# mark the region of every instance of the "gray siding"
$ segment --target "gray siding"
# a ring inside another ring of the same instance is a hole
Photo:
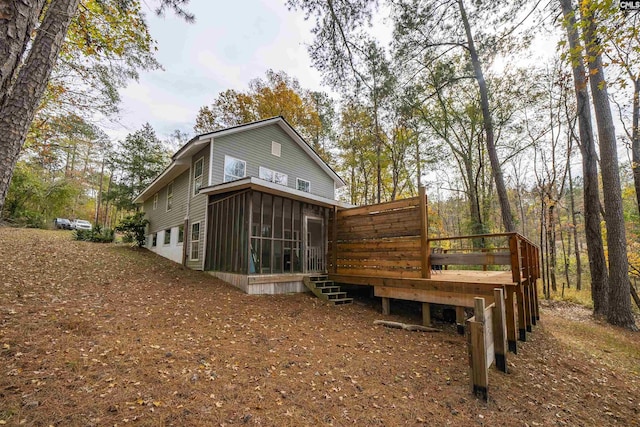
[[[150,222],[148,228],[149,233],[155,233],[161,230],[178,226],[184,223],[184,219],[186,215],[189,186],[189,170],[186,170],[173,181],[173,195],[172,210],[166,211],[167,191],[167,185],[158,191],[158,204],[155,210],[153,208],[153,203],[154,195],[144,202],[144,209],[147,218]]]
[[[224,160],[227,155],[246,161],[246,176],[259,177],[259,167],[262,166],[288,175],[288,187],[296,189],[296,177],[310,181],[311,193],[334,200],[334,182],[310,156],[276,124],[248,130],[214,139],[212,184],[222,183],[224,176]],[[277,157],[271,154],[272,140],[281,144],[281,156]]]
[[[208,196],[201,194],[195,195],[191,194],[191,199],[189,215],[190,219],[190,228],[192,223],[200,222],[199,261],[191,261],[191,229],[188,230],[188,234],[189,248],[187,260],[187,266],[193,269],[202,270],[204,265],[204,243],[206,232],[206,226],[205,219]],[[203,178],[202,187],[209,185],[208,178],[210,150],[210,144],[207,144],[204,148],[192,157],[191,164],[191,169],[193,170],[195,162],[204,156],[203,173]]]

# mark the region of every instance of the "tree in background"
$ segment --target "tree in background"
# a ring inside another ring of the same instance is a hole
[[[325,160],[329,161],[331,147],[328,136],[331,135],[330,121],[333,117],[333,103],[329,96],[320,92],[312,92],[302,88],[297,80],[287,75],[284,71],[276,72],[272,70],[267,70],[265,79],[259,78],[250,81],[248,92],[239,92],[231,89],[220,93],[210,106],[201,107],[196,118],[194,129],[195,133],[204,133],[237,125],[282,115],[312,146]]]
[[[133,52],[129,44],[114,48],[110,44],[133,39],[140,42],[139,34],[148,34],[137,1],[107,0],[103,1],[81,0],[25,0],[18,2],[4,2],[2,11],[4,19],[0,20],[0,102],[0,211],[3,210],[13,171],[30,127],[46,91],[51,75],[65,43],[84,52],[73,70],[88,79],[86,86],[107,88],[107,93],[113,94],[113,85],[95,85],[95,83],[135,77],[132,73],[137,67],[155,64],[148,62],[152,56],[140,56],[136,53],[152,50],[150,38]],[[188,20],[194,18],[181,8],[189,0],[161,0],[158,13],[170,8]],[[134,19],[129,26],[124,25],[121,12],[130,12],[139,19]],[[73,20],[79,16],[77,31],[68,32]],[[112,68],[107,65],[118,64],[124,57],[129,59]],[[79,4],[82,4],[83,13],[77,14]],[[96,62],[82,60],[86,58],[95,58]],[[111,34],[112,38],[103,38],[105,34]],[[90,78],[86,70],[94,71]],[[120,70],[118,75],[112,70]],[[50,92],[54,98],[56,91]],[[65,91],[58,90],[59,95]],[[100,15],[93,21],[95,15]]]

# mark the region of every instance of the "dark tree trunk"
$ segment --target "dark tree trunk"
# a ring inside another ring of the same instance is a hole
[[[547,228],[547,238],[549,253],[548,257],[549,261],[550,278],[551,288],[554,292],[557,292],[557,285],[556,268],[557,264],[556,249],[556,242],[555,229],[556,225],[555,216],[555,206],[553,201],[550,201],[548,209]]]
[[[20,68],[14,83],[5,93],[0,105],[0,212],[2,210],[16,162],[39,103],[45,91],[50,74],[57,58],[71,21],[77,9],[79,0],[52,0],[47,9],[42,23],[34,40],[25,62]],[[7,25],[3,23],[0,27]]]
[[[22,59],[26,50],[34,29],[42,12],[45,0],[20,0],[18,1],[2,1],[0,4],[0,105],[2,105],[4,99],[8,94],[14,82]]]
[[[578,237],[577,226],[577,217],[575,209],[575,205],[573,183],[571,169],[568,165],[569,190],[570,206],[570,210],[572,221],[572,232],[574,241],[574,245],[576,265],[576,289],[581,291],[581,279],[582,271],[580,255],[580,249]]]
[[[513,217],[501,167],[496,150],[493,125],[492,120],[489,103],[488,91],[484,77],[481,63],[478,56],[463,0],[458,0],[458,4],[462,20],[466,35],[468,47],[474,71],[475,77],[478,83],[484,127],[486,135],[486,141],[487,151],[489,156],[501,210],[502,220],[506,231],[511,232],[516,231],[515,223]]]
[[[615,129],[611,112],[597,34],[595,18],[587,13],[582,15],[582,19],[589,19],[588,25],[586,25],[584,35],[589,68],[589,80],[597,125],[600,151],[600,159],[602,178],[605,188],[604,195],[605,219],[606,223],[609,270],[609,303],[607,315],[607,321],[612,324],[635,330],[637,329],[631,307],[630,294],[630,284],[628,272],[628,259],[626,249],[626,233],[624,221]],[[588,4],[583,4],[587,9]]]
[[[585,232],[591,277],[592,297],[594,304],[594,315],[598,317],[606,316],[608,309],[608,284],[609,280],[600,225],[600,201],[598,186],[597,156],[592,131],[591,114],[589,104],[589,97],[587,89],[586,72],[581,56],[583,50],[579,38],[576,21],[570,0],[559,0],[561,5],[570,49],[571,52],[578,52],[572,59],[572,68],[577,104],[579,135],[579,144],[582,156],[584,187],[584,202]]]
[[[640,212],[640,131],[639,127],[640,115],[640,78],[637,78],[634,82],[633,109],[632,130],[632,169],[634,181],[637,203],[639,214]]]

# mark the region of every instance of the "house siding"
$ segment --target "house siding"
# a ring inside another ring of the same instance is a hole
[[[277,124],[271,125],[213,139],[212,184],[222,183],[224,179],[224,163],[226,155],[246,161],[246,176],[259,177],[259,167],[262,166],[288,175],[287,187],[296,189],[296,178],[300,178],[310,182],[310,193],[334,200],[334,181],[317,163],[313,161],[305,151]],[[271,153],[272,140],[281,144],[281,156],[277,157]]]
[[[144,202],[144,210],[149,221],[148,233],[160,232],[158,231],[177,226],[184,223],[185,216],[186,216],[189,186],[189,170],[186,170],[173,181],[173,195],[172,210],[166,211],[167,193],[167,186],[163,187],[158,193],[158,206],[154,211],[153,206],[154,195]]]
[[[208,196],[202,194],[192,195],[190,200],[189,217],[189,224],[188,237],[189,245],[187,257],[187,266],[192,269],[203,270],[205,254],[204,254],[206,230],[206,221],[205,221]],[[204,156],[203,173],[203,178],[202,187],[210,186],[209,179],[210,149],[210,144],[207,144],[204,148],[192,157],[191,162],[191,170],[193,171],[195,162]],[[191,225],[200,221],[199,259],[196,261],[191,261]]]

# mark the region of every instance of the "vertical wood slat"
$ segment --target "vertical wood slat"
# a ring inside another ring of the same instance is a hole
[[[382,302],[382,314],[385,315],[389,315],[390,313],[390,299],[386,297],[383,297],[381,298]]]
[[[515,284],[515,289],[517,305],[518,324],[519,334],[519,340],[526,341],[526,325],[525,304],[523,292],[523,288],[521,278],[521,273],[520,242],[516,235],[510,235],[509,242],[511,257],[511,261],[512,279]]]
[[[507,339],[506,316],[504,292],[502,288],[495,288],[494,293],[493,323],[492,325],[493,329],[494,345],[496,367],[503,372],[507,373],[507,365],[506,361],[507,351]]]
[[[429,258],[428,225],[428,220],[427,201],[426,190],[424,186],[419,186],[420,224],[421,260],[422,278],[431,278],[431,271]]]
[[[471,386],[471,390],[473,394],[482,398],[486,401],[488,397],[488,373],[486,361],[487,360],[484,330],[484,318],[485,302],[484,298],[475,297],[474,300],[474,315],[471,319],[467,320],[468,336],[468,347],[470,370]]]
[[[516,321],[516,314],[514,304],[515,304],[514,295],[515,294],[513,285],[508,285],[504,287],[505,297],[505,307],[507,335],[508,348],[512,353],[517,354],[517,344]]]

